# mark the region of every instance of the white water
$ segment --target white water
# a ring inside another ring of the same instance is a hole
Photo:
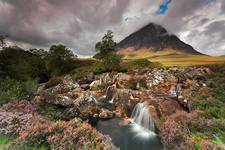
[[[143,103],[138,103],[135,107],[132,113],[131,117],[134,123],[132,126],[133,126],[134,131],[139,132],[140,134],[140,136],[144,137],[148,136],[147,137],[155,135],[154,130],[155,132],[155,126],[150,112],[149,111],[148,107]]]

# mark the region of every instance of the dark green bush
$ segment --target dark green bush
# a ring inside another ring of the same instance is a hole
[[[159,63],[155,63],[151,62],[147,59],[137,59],[135,60],[129,60],[123,64],[128,68],[126,69],[130,69],[128,70],[136,69],[151,68],[161,67],[163,66]]]
[[[63,82],[63,81],[62,77],[55,77],[51,78],[45,85],[46,90],[47,89],[51,87],[53,87]]]
[[[9,101],[14,99],[31,98],[33,96],[34,96],[37,86],[37,82],[34,80],[20,81],[13,79],[11,79],[7,77],[8,78],[0,78],[0,104],[3,104]]]
[[[95,74],[99,74],[107,72],[125,72],[126,70],[126,68],[122,66],[121,61],[122,63],[122,59],[119,56],[114,53],[109,53],[107,54],[106,54],[102,60],[103,61],[101,61],[95,65],[94,70],[93,68],[93,73]]]

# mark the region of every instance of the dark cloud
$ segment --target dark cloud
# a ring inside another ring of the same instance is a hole
[[[225,54],[225,48],[223,43],[225,38],[225,31],[224,27],[225,15],[225,1],[213,0],[173,0],[168,8],[168,2],[165,8],[163,14],[159,16],[155,14],[165,0],[139,0],[141,1],[131,0],[0,0],[0,34],[7,34],[13,42],[19,43],[26,47],[42,47],[47,48],[52,44],[61,42],[67,45],[76,53],[82,55],[94,55],[94,45],[109,28],[114,31],[116,41],[119,41],[128,35],[150,22],[158,23],[166,27],[169,32],[177,34],[181,39],[193,45],[199,51],[210,54]],[[214,49],[220,49],[216,52],[213,52]],[[166,1],[170,2],[171,0],[166,0]]]

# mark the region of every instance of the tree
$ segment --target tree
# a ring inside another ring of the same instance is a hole
[[[48,70],[53,74],[51,75],[60,75],[66,73],[67,73],[73,69],[74,69],[75,65],[75,61],[77,57],[77,56],[74,55],[72,51],[67,48],[66,46],[59,44],[60,45],[55,45],[51,46],[48,56],[46,57],[47,65]]]
[[[102,58],[109,53],[115,51],[116,43],[115,41],[114,43],[113,36],[113,32],[109,30],[108,32],[107,30],[107,32],[102,39],[102,41],[96,43],[95,48],[98,53],[96,56],[97,57]]]
[[[121,65],[121,61],[122,61],[120,57],[114,53],[108,53],[108,55],[107,53],[105,57],[104,57],[102,62],[104,67],[106,71],[111,71],[109,72],[114,71],[121,71],[122,69]]]

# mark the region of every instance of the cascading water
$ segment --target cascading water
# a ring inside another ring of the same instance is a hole
[[[114,144],[122,150],[162,150],[163,148],[159,138],[155,132],[154,134],[154,123],[151,117],[151,113],[149,112],[148,107],[146,104],[142,103],[138,103],[135,107],[132,113],[131,123],[127,124],[127,120],[122,118],[115,118],[110,120],[104,121],[99,121],[97,126],[97,130],[105,134],[110,135]]]
[[[155,127],[154,123],[152,119],[151,114],[149,111],[148,107],[143,103],[137,103],[132,113],[131,117],[133,121],[135,124],[134,126],[135,130],[139,130],[141,131],[138,131],[143,133],[143,132],[147,134],[147,133],[151,133],[151,135],[154,135]]]

